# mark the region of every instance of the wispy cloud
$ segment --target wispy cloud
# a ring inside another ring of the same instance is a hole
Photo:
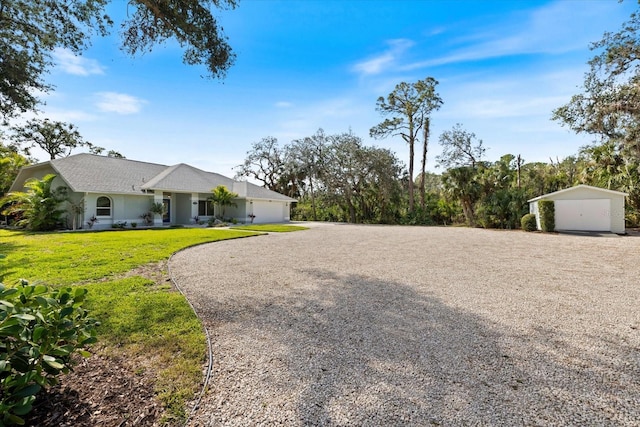
[[[453,49],[447,54],[399,66],[400,70],[407,71],[442,65],[524,54],[560,54],[585,48],[592,41],[600,37],[605,28],[601,18],[606,13],[610,13],[610,6],[605,2],[591,2],[588,7],[577,7],[574,2],[558,1],[527,13],[520,11],[499,22],[491,22],[491,27],[470,28],[472,37],[461,36],[458,40],[454,40]],[[591,23],[577,32],[573,22],[577,21]]]
[[[127,94],[112,92],[100,92],[95,94],[98,98],[96,105],[101,112],[111,112],[119,114],[133,114],[138,113],[146,102],[145,100]]]
[[[293,107],[294,104],[290,102],[286,101],[279,101],[274,104],[275,107],[280,108],[289,108]]]
[[[63,71],[69,74],[81,76],[88,76],[94,74],[104,74],[104,67],[100,65],[98,61],[80,56],[75,55],[71,50],[63,48],[56,48],[53,53],[53,58],[59,68]]]
[[[406,39],[395,39],[387,41],[389,48],[379,55],[372,57],[356,64],[352,68],[352,70],[363,75],[370,75],[379,74],[395,64],[401,55],[409,48],[414,45],[413,41]]]

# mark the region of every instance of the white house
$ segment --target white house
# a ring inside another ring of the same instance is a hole
[[[550,200],[554,202],[555,218],[555,229],[559,231],[565,230],[586,231],[607,231],[620,234],[625,234],[625,198],[629,194],[621,192],[585,185],[580,185],[540,196],[529,200],[530,212],[536,215],[537,227],[541,230],[538,204],[539,200]]]
[[[213,216],[213,210],[207,198],[212,195],[211,189],[223,184],[229,191],[239,194],[234,201],[237,206],[225,207],[225,217],[234,218],[243,223],[269,223],[290,221],[290,208],[295,199],[247,182],[234,180],[219,174],[204,171],[186,164],[179,164],[171,166],[83,153],[24,167],[19,173],[9,191],[23,191],[25,182],[31,178],[40,179],[50,173],[57,175],[52,187],[66,186],[74,203],[84,207],[76,223],[86,226],[91,216],[97,218],[94,228],[111,228],[112,224],[122,222],[142,224],[141,215],[148,211],[153,203],[163,203],[166,211],[165,217],[155,216],[154,225],[193,224],[196,218],[205,221]]]

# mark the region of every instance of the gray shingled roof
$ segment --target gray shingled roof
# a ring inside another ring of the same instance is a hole
[[[216,173],[207,172],[186,164],[179,164],[172,166],[95,155],[84,153],[50,161],[53,168],[67,183],[72,191],[79,192],[139,194],[145,190],[161,190],[166,191],[208,193],[218,185],[224,185],[232,192],[234,180]],[[281,194],[247,182],[247,198],[266,199],[289,201],[296,200]]]
[[[143,185],[142,189],[159,189],[167,191],[197,192],[202,193],[210,192],[212,188],[222,185],[226,186],[231,191],[233,188],[233,180],[222,175],[201,170],[186,164],[178,164],[168,168]]]

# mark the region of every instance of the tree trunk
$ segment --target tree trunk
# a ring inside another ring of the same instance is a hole
[[[421,171],[422,177],[420,185],[421,207],[424,211],[425,207],[426,189],[426,185],[425,181],[427,156],[429,131],[430,121],[428,117],[425,120],[423,130],[423,147],[422,154]]]
[[[463,212],[467,220],[470,227],[475,227],[475,221],[473,209],[473,204],[468,200],[463,199],[462,201],[461,199],[461,203],[463,210]]]
[[[313,180],[311,177],[309,180],[310,184],[311,202],[312,206],[312,210],[313,220],[316,221],[317,221],[316,207],[315,202],[315,196],[313,186]]]
[[[414,211],[414,152],[414,141],[412,137],[409,142],[409,201],[409,212],[413,213]]]

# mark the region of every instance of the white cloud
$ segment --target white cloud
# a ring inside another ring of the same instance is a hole
[[[133,114],[138,113],[146,102],[145,100],[126,94],[111,92],[100,92],[95,94],[98,98],[96,105],[101,112],[111,112],[119,114]]]
[[[413,41],[406,39],[395,39],[385,42],[389,45],[389,49],[379,55],[355,64],[352,68],[352,70],[363,75],[368,75],[379,74],[395,64],[400,56],[409,48],[414,45]]]
[[[98,61],[80,56],[76,56],[71,50],[63,48],[56,48],[53,53],[53,57],[58,66],[65,72],[69,74],[81,76],[88,76],[92,74],[104,74],[104,67],[100,65]]]

